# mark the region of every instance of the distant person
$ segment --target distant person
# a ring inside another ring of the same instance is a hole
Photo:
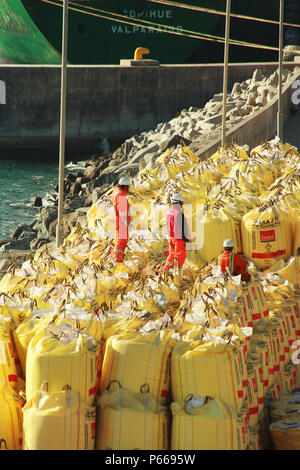
[[[99,145],[97,150],[100,156],[108,156],[110,150],[109,145],[108,139],[105,137],[101,136]]]
[[[115,209],[115,261],[118,263],[122,263],[123,261],[125,250],[127,246],[129,236],[128,231],[130,220],[128,198],[127,198],[129,190],[130,184],[130,179],[126,176],[122,176],[112,194],[111,201]]]
[[[167,271],[175,265],[182,267],[186,258],[186,243],[190,242],[189,235],[188,226],[184,215],[182,209],[184,202],[182,195],[179,192],[171,197],[171,205],[167,213],[168,245],[169,243],[169,253],[163,270]]]
[[[220,266],[223,273],[225,273],[228,269],[230,274],[234,276],[241,275],[241,280],[246,282],[250,282],[251,278],[250,274],[247,269],[249,265],[249,263],[244,257],[233,252],[234,244],[231,239],[226,239],[223,244],[224,252],[220,255],[218,259],[218,263]]]

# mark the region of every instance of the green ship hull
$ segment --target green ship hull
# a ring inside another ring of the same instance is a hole
[[[90,1],[70,1],[68,47],[68,62],[75,65],[109,65],[120,64],[120,60],[133,58],[135,49],[139,47],[149,48],[150,53],[146,58],[158,60],[162,64],[203,63],[213,63],[222,62],[224,53],[224,43],[192,37],[199,33],[223,37],[226,17],[173,6],[172,2],[166,5],[139,0],[92,0]],[[2,0],[0,8],[0,54],[5,62],[17,64],[61,64],[62,0]],[[230,38],[248,42],[277,47],[278,43],[278,25],[261,23],[232,17],[230,28]],[[278,20],[278,0],[254,0],[248,1],[232,0],[232,13],[274,20]],[[278,51],[230,45],[230,62],[277,61]],[[189,0],[180,3],[224,11],[226,7],[226,0]],[[188,35],[182,35],[183,30],[189,31]],[[112,18],[111,12],[120,15]],[[171,34],[167,31],[172,31],[177,34]]]

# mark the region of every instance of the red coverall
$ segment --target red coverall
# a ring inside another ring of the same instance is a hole
[[[248,264],[249,264],[247,260],[241,256],[232,252],[226,250],[218,257],[218,262],[221,268],[222,272],[226,272],[226,269],[228,266],[230,274],[237,275],[241,274],[241,280],[246,281],[249,279],[250,275],[247,269]]]
[[[179,268],[183,265],[186,258],[186,241],[188,240],[187,233],[188,228],[180,204],[173,204],[169,209],[167,213],[168,240],[169,246],[169,254],[164,267],[164,271],[166,271],[173,267],[174,261],[177,260]]]
[[[128,227],[130,222],[129,207],[127,198],[128,190],[123,189],[117,186],[114,190],[111,199],[113,206],[114,204],[115,210],[115,258],[116,262],[123,262],[124,254],[128,241]]]

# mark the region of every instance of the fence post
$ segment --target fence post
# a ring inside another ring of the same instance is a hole
[[[284,6],[284,0],[280,0],[280,9],[279,32],[279,69],[278,73],[279,77],[278,82],[278,102],[277,125],[277,135],[282,141],[283,137],[283,121],[282,98],[282,72],[283,50],[283,28]]]
[[[62,39],[62,54],[61,77],[61,93],[60,116],[60,132],[59,155],[59,184],[58,207],[58,215],[56,237],[56,246],[58,247],[62,244],[63,238],[63,210],[64,188],[65,143],[66,119],[66,101],[67,79],[67,60],[68,26],[68,0],[64,0],[63,7],[63,16]]]
[[[226,15],[225,38],[224,58],[223,81],[223,103],[222,126],[222,146],[224,146],[226,142],[226,121],[227,99],[227,94],[228,72],[228,66],[229,44],[230,18],[231,0],[227,0],[226,11]]]

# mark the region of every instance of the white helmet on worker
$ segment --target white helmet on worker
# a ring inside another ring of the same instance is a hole
[[[234,246],[233,240],[229,239],[225,239],[223,243],[223,248],[233,248]]]
[[[119,180],[118,184],[120,185],[129,186],[130,186],[131,183],[129,178],[126,176],[122,176]]]
[[[171,198],[171,202],[182,202],[183,204],[184,200],[181,194],[179,193],[174,194]]]

